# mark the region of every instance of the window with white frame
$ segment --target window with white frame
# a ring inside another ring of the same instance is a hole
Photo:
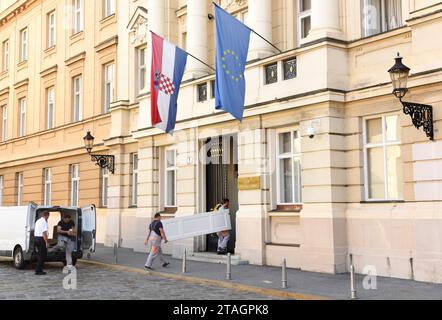
[[[104,66],[104,113],[108,113],[110,109],[110,105],[114,100],[114,65],[115,64],[111,63]]]
[[[26,28],[20,31],[20,62],[23,62],[27,60],[28,48],[27,50],[28,44],[28,29]]]
[[[164,178],[165,184],[165,207],[176,207],[177,203],[176,202],[176,187],[177,181],[176,183],[177,175],[177,154],[176,149],[169,148],[165,150],[165,180]]]
[[[109,175],[109,169],[107,168],[102,168],[101,171],[102,178],[101,185],[101,203],[102,207],[106,208],[108,205],[108,195]]]
[[[74,23],[73,30],[74,34],[78,33],[82,31],[83,31],[83,0],[73,0],[73,10],[74,20],[73,18]]]
[[[103,0],[104,2],[104,18],[111,16],[111,15],[115,14],[115,0]]]
[[[79,206],[79,198],[80,178],[80,165],[78,164],[73,164],[70,169],[71,183],[70,188],[71,194],[70,205],[73,206]]]
[[[0,177],[0,206],[3,206],[3,194],[4,182],[4,178],[1,174]]]
[[[362,36],[365,37],[370,36],[397,28],[401,27],[403,25],[402,18],[402,7],[401,0],[361,0],[361,18]]]
[[[73,93],[73,101],[72,120],[73,122],[77,122],[82,120],[82,108],[83,110],[82,103],[82,76],[78,76],[74,78],[73,79],[72,87]]]
[[[46,168],[43,170],[44,186],[44,204],[45,206],[49,206],[51,205],[51,201],[52,181],[52,172],[51,168]]]
[[[47,101],[46,102],[46,129],[52,129],[54,126],[55,96],[55,91],[54,87],[51,87],[47,89],[46,96]]]
[[[23,197],[23,174],[21,171],[19,174],[18,172],[16,176],[17,186],[17,206],[21,206],[22,205]]]
[[[26,98],[23,98],[19,99],[19,116],[18,131],[18,135],[19,137],[23,137],[25,135],[26,131]]]
[[[301,167],[301,139],[299,131],[291,130],[293,131],[279,131],[277,134],[277,155],[276,170],[277,192],[277,199],[278,205],[291,204],[298,204],[302,203]]]
[[[365,186],[365,198],[369,201],[401,200],[403,197],[403,180],[400,137],[401,131],[399,120],[399,115],[392,114],[368,118],[364,119],[364,156]]]
[[[298,6],[297,5],[298,10],[298,40],[301,41],[306,38],[309,34],[311,29],[311,0],[297,0]]]
[[[0,138],[1,138],[0,142],[5,142],[7,139],[7,106],[5,105],[0,108],[1,114],[1,129],[0,134],[1,134]]]
[[[137,87],[139,92],[146,88],[147,83],[146,82],[146,72],[147,68],[146,61],[146,47],[139,47],[138,50],[137,58],[138,62],[137,71],[138,79],[138,83]]]
[[[136,153],[132,153],[130,157],[131,157],[131,161],[130,180],[130,206],[137,206],[138,190],[138,154]]]
[[[8,71],[9,69],[9,40],[7,40],[3,42],[2,47],[2,71]]]
[[[47,14],[47,33],[48,45],[47,43],[48,48],[50,48],[56,45],[56,12],[55,10]]]

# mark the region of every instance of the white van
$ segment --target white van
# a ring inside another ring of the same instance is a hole
[[[41,216],[42,212],[47,211],[51,212],[48,220],[49,232],[49,249],[55,246],[58,241],[57,226],[59,221],[66,215],[70,215],[77,229],[77,233],[74,250],[72,254],[74,266],[78,258],[82,258],[84,254],[89,254],[95,251],[96,229],[96,209],[93,204],[84,208],[51,206],[52,207],[38,206],[32,202],[28,206],[12,207],[0,207],[0,256],[13,258],[14,266],[18,269],[23,269],[28,262],[35,261],[37,258],[34,245],[34,233],[35,223]],[[48,252],[46,262],[61,262],[66,264],[65,255],[65,251],[58,251],[52,253]]]

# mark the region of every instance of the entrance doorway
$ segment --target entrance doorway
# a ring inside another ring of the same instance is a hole
[[[208,161],[205,168],[206,180],[206,211],[211,211],[227,197],[230,201],[230,213],[232,229],[230,232],[231,236],[228,246],[228,251],[234,253],[235,249],[236,235],[236,214],[239,208],[238,199],[238,160],[237,135],[227,135],[207,139],[205,142],[207,151]],[[207,236],[206,247],[207,252],[216,252],[218,247],[218,237],[212,234]]]

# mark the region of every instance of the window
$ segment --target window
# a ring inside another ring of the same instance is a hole
[[[235,15],[234,16],[240,21],[246,25],[248,24],[248,12],[247,10],[245,11],[240,12]]]
[[[72,121],[74,122],[81,121],[82,119],[82,76],[78,76],[73,79],[73,104]]]
[[[278,204],[296,204],[302,202],[301,171],[301,138],[298,131],[278,132],[277,139],[277,162],[276,166],[277,172],[277,194]]]
[[[27,99],[23,98],[19,100],[19,116],[18,135],[19,137],[23,137],[25,135],[26,131],[26,100]]]
[[[403,196],[403,184],[401,154],[399,115],[386,115],[364,120],[364,130],[365,188],[367,200],[400,200]]]
[[[47,25],[48,31],[47,29],[48,48],[50,48],[56,45],[56,15],[55,10],[51,12],[50,12],[47,17]]]
[[[143,47],[138,49],[138,91],[145,89],[146,85],[146,72],[147,68],[146,63],[146,47]]]
[[[74,0],[73,8],[74,10],[74,27],[73,25],[74,34],[78,33],[82,31],[83,31],[83,0]]]
[[[297,74],[297,62],[296,57],[292,57],[294,58],[287,59],[283,61],[284,80],[288,80],[291,79],[296,78]]]
[[[177,174],[176,153],[176,149],[166,149],[165,154],[165,162],[166,160],[165,167],[165,196],[166,194],[165,203],[165,207],[176,207],[176,180]]]
[[[298,0],[298,34],[299,40],[303,40],[304,39],[309,35],[311,28],[311,0]]]
[[[211,80],[213,81],[210,81],[211,92],[210,95],[211,99],[214,99],[215,97],[215,80]]]
[[[21,206],[22,205],[23,195],[23,173],[17,173],[16,177],[17,185],[17,206]]]
[[[207,83],[205,82],[206,83],[201,83],[197,85],[197,101],[199,102],[203,102],[207,100]]]
[[[1,114],[1,134],[0,138],[1,138],[0,142],[5,142],[7,139],[7,108],[8,107],[4,106],[0,108]]]
[[[181,41],[181,47],[183,50],[187,50],[187,32],[183,32],[182,34]]]
[[[4,184],[4,180],[3,176],[0,176],[0,206],[3,206],[3,192]]]
[[[103,0],[104,2],[104,16],[105,18],[111,16],[111,15],[115,14],[115,0]]]
[[[113,63],[105,65],[104,70],[104,113],[105,113],[109,112],[110,106],[110,105],[114,100],[114,64]]]
[[[20,62],[23,62],[27,60],[27,52],[28,36],[27,32],[28,33],[27,29],[28,28],[24,29],[20,32]]]
[[[3,54],[2,65],[2,71],[6,71],[9,70],[9,40],[7,40],[3,42],[2,49]]]
[[[130,205],[133,206],[137,206],[137,201],[138,191],[137,193],[138,185],[138,155],[137,153],[133,153],[132,155],[131,153],[131,167],[130,178],[131,182],[130,191]]]
[[[101,201],[102,207],[105,207],[105,209],[108,205],[108,195],[109,169],[107,168],[102,168],[101,173],[102,177],[101,190]]]
[[[402,26],[402,9],[401,0],[361,0],[361,18],[362,36],[365,37],[394,29]]]
[[[47,89],[46,97],[47,101],[46,106],[46,129],[52,129],[54,126],[54,119],[55,99],[55,91],[53,87]]]
[[[80,168],[79,164],[72,164],[71,167],[70,173],[71,177],[71,197],[70,202],[71,206],[79,206],[79,193],[80,173]]]
[[[264,66],[265,74],[265,83],[266,85],[276,83],[278,80],[278,65],[277,63],[274,63]]]
[[[43,170],[44,184],[44,205],[46,206],[50,206],[51,204],[51,188],[52,180],[51,182],[52,174],[51,170],[50,168],[46,168]]]

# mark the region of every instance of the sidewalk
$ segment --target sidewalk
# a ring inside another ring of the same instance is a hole
[[[188,281],[193,279],[198,280],[206,280],[232,286],[245,287],[253,286],[257,289],[270,290],[299,295],[300,299],[305,295],[306,299],[326,297],[325,298],[342,300],[349,299],[350,295],[348,274],[335,275],[307,272],[288,269],[288,284],[289,288],[285,290],[281,289],[281,268],[249,265],[232,266],[232,281],[226,281],[226,265],[201,262],[187,261],[187,274],[181,274],[182,261],[168,257],[171,263],[169,268],[161,268],[159,261],[155,262],[155,273],[160,273],[178,280]],[[377,279],[377,290],[364,290],[362,286],[363,276],[357,275],[356,280],[358,298],[362,300],[442,300],[442,285],[417,282],[409,280],[379,277]],[[146,258],[146,254],[133,252],[132,250],[120,248],[118,252],[118,266],[132,268],[144,271],[144,265]],[[113,249],[98,245],[96,253],[92,255],[91,260],[85,259],[84,262],[94,262],[108,264],[115,264]]]

